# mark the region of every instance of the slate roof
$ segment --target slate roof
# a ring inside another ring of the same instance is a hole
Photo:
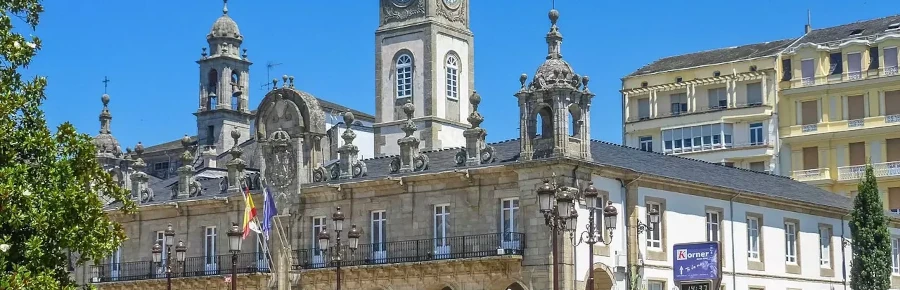
[[[607,142],[592,141],[591,148],[593,160],[597,164],[630,170],[635,172],[693,183],[732,189],[750,194],[790,200],[846,210],[852,207],[852,199],[785,177],[752,171],[693,159],[644,151]],[[460,148],[451,148],[439,150],[422,152],[429,156],[429,168],[422,172],[408,173],[418,174],[449,171],[468,167],[456,166],[455,157]],[[393,156],[364,159],[369,173],[365,177],[349,180],[331,181],[334,182],[354,182],[403,175],[390,173],[390,163]],[[491,144],[494,148],[497,155],[494,164],[480,166],[491,166],[516,163],[519,159],[519,140],[515,139]],[[176,176],[165,180],[150,181],[156,195],[155,203],[168,202],[172,193],[168,187],[178,180]],[[204,189],[204,195],[195,199],[208,198],[212,196],[223,196],[219,186],[222,178],[197,178]],[[245,160],[256,163],[257,155],[249,152],[256,150],[256,143],[251,140],[243,144]],[[255,169],[249,169],[248,174],[259,174]],[[226,162],[230,157],[220,158],[219,162]],[[308,183],[304,187],[317,185]]]
[[[804,43],[817,43],[817,44],[851,38],[856,38],[869,36],[884,33],[891,24],[900,23],[900,15],[893,15],[876,19],[866,20],[856,22],[837,26],[819,29],[815,29],[801,38],[797,42],[798,45]],[[862,30],[859,34],[851,35],[855,30]]]
[[[640,68],[626,77],[630,77],[672,70],[683,69],[707,65],[731,62],[775,55],[783,49],[789,46],[796,38],[768,42],[758,43],[726,48],[717,49],[662,58]]]

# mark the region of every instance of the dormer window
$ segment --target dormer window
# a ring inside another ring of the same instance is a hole
[[[677,83],[681,83],[683,80],[683,78],[681,77],[676,77],[675,82]]]
[[[900,29],[900,23],[893,23],[889,25],[887,30],[886,31],[896,30]]]
[[[719,71],[714,71],[713,74],[714,77],[719,77],[721,74],[721,72]]]
[[[755,65],[751,65],[749,69],[752,73],[753,72],[757,71],[757,66]]]
[[[641,88],[646,88],[648,87],[648,83],[647,81],[643,81],[642,83],[641,81]]]
[[[862,29],[855,29],[851,31],[850,36],[857,36],[861,35],[864,30]]]

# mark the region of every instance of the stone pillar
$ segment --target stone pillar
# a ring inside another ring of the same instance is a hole
[[[232,158],[226,165],[228,172],[228,193],[240,192],[242,187],[240,181],[243,176],[243,172],[246,166],[246,162],[241,157],[243,152],[239,146],[238,140],[241,136],[241,133],[237,130],[231,130],[231,136],[234,140],[234,146],[229,151]]]
[[[143,171],[146,167],[146,163],[142,159],[142,155],[144,151],[144,147],[139,141],[135,148],[135,152],[137,157],[132,166],[134,173],[130,175],[132,195],[138,203],[145,201],[151,197],[144,197],[143,194],[144,189],[147,187],[147,182],[149,178]]]
[[[626,186],[626,194],[624,206],[628,212],[627,219],[627,228],[626,226],[627,236],[626,240],[627,242],[626,248],[627,254],[627,273],[633,276],[640,275],[642,270],[639,266],[640,252],[640,241],[637,226],[640,220],[640,215],[638,205],[638,185],[633,183],[636,180],[625,180]],[[625,279],[629,280],[632,278],[626,275]],[[638,283],[641,283],[642,279],[638,279]],[[635,288],[635,285],[630,286]]]
[[[484,119],[482,115],[477,110],[481,100],[480,95],[474,91],[470,98],[470,102],[473,106],[473,110],[467,119],[473,126],[469,129],[465,130],[463,134],[466,140],[466,155],[467,153],[466,165],[470,166],[481,164],[481,154],[486,145],[485,138],[487,134],[485,129],[480,127],[480,125]]]
[[[400,148],[400,160],[401,160],[399,172],[403,173],[415,171],[415,159],[419,153],[419,146],[420,142],[419,138],[415,137],[414,134],[417,129],[417,127],[412,119],[415,110],[414,106],[411,102],[407,102],[403,107],[403,110],[407,117],[407,122],[400,128],[405,132],[406,136],[398,140],[397,142]]]
[[[194,159],[190,151],[191,140],[186,134],[181,141],[184,151],[181,157],[182,166],[178,168],[178,189],[176,198],[189,198],[190,184],[192,180],[193,168],[192,164]]]
[[[339,159],[339,164],[338,164],[340,172],[339,177],[341,179],[348,179],[353,177],[353,164],[358,158],[358,154],[359,150],[357,146],[352,143],[357,136],[351,127],[355,119],[353,114],[348,111],[343,114],[343,117],[346,129],[341,136],[345,144],[338,149]]]

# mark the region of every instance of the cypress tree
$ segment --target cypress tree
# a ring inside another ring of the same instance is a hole
[[[888,290],[891,284],[892,263],[890,234],[887,225],[887,219],[881,197],[878,191],[877,184],[872,166],[867,164],[864,178],[858,185],[858,194],[855,198],[849,226],[851,230],[852,240],[852,260],[850,278],[850,288],[856,290]]]

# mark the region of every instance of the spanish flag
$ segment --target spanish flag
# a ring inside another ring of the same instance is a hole
[[[245,187],[244,197],[245,201],[245,207],[243,221],[243,239],[246,239],[250,232],[252,230],[259,233],[259,229],[255,222],[256,214],[256,209],[252,200],[251,193],[250,195],[249,187]]]

